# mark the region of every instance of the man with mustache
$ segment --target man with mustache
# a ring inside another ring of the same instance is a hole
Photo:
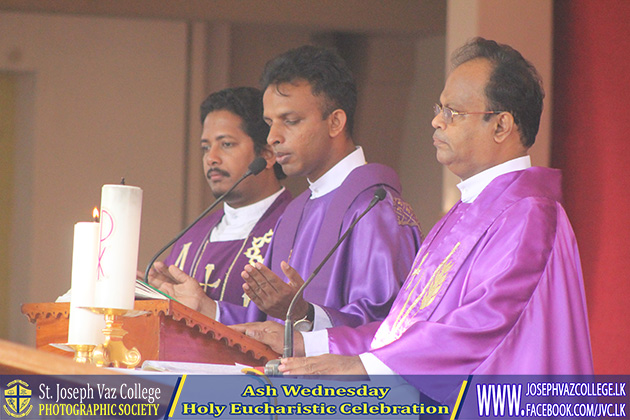
[[[192,288],[185,297],[193,302],[191,307],[226,324],[263,320],[268,317],[284,319],[290,302],[303,280],[289,281],[293,272],[306,279],[357,216],[365,210],[379,187],[386,188],[387,197],[379,203],[361,220],[306,290],[295,311],[296,329],[316,330],[336,325],[359,325],[383,318],[387,313],[422,241],[416,217],[411,208],[400,196],[401,186],[397,175],[392,169],[380,164],[367,164],[362,148],[356,145],[352,137],[354,116],[357,98],[354,79],[344,60],[330,49],[304,45],[270,60],[262,75],[264,118],[270,129],[267,141],[275,154],[275,160],[288,176],[305,176],[310,187],[289,205],[277,226],[264,263],[236,266],[244,278],[243,291],[256,303],[248,307],[204,298]],[[176,284],[164,284],[165,291],[175,288],[183,294],[191,279],[175,267],[170,267],[168,273]]]
[[[539,75],[533,66],[511,47],[478,37],[459,50],[454,59],[455,68],[448,77],[432,120],[438,161],[462,179],[458,186],[462,194],[461,200],[436,224],[426,237],[402,288],[385,320],[356,328],[340,327],[295,335],[295,356],[304,356],[283,359],[278,369],[285,374],[398,374],[431,398],[444,401],[452,395],[453,387],[428,387],[421,375],[561,374],[593,374],[593,369],[583,282],[576,240],[562,204],[560,172],[556,170],[531,166],[528,153],[538,131],[544,95]],[[283,342],[282,326],[269,321],[233,327],[280,350]]]
[[[241,273],[243,265],[261,262],[269,245],[276,222],[290,201],[291,194],[281,186],[279,180],[285,177],[275,158],[270,146],[266,143],[269,128],[262,118],[262,92],[254,88],[241,87],[225,89],[209,95],[201,106],[203,167],[208,183],[215,198],[224,194],[247,170],[249,164],[259,155],[267,160],[267,167],[258,175],[249,177],[225,198],[223,209],[215,211],[197,223],[194,227],[175,243],[169,256],[162,262],[157,262],[148,274],[151,285],[162,289],[181,302],[199,311],[216,301],[225,301],[241,307],[247,307],[251,301],[243,291]],[[178,267],[179,273],[188,275],[189,281],[180,284],[167,269],[171,265]]]

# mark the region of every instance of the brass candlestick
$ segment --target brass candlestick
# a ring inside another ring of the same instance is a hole
[[[123,322],[121,318],[127,316],[136,316],[147,312],[139,311],[109,308],[89,308],[93,312],[103,314],[105,318],[106,327],[102,330],[105,337],[105,342],[93,349],[92,356],[92,363],[100,367],[126,367],[132,369],[136,367],[141,361],[141,355],[137,348],[127,349],[122,340],[123,336],[128,333],[122,327]]]
[[[96,346],[91,344],[67,344],[75,352],[74,359],[75,362],[84,364],[92,362],[92,358],[93,352]]]

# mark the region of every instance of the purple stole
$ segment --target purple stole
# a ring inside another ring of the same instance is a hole
[[[421,237],[415,217],[408,204],[399,198],[400,182],[392,169],[380,164],[367,164],[353,170],[338,188],[319,198],[310,201],[311,190],[307,190],[290,203],[276,227],[274,237],[265,257],[265,264],[287,282],[280,267],[281,261],[287,261],[306,280],[343,233],[344,228],[365,209],[370,201],[370,192],[382,184],[389,192],[386,201],[375,206],[357,226],[305,290],[304,296],[306,300],[322,308],[327,314],[333,325],[357,326],[375,320],[381,320],[386,316],[421,242]],[[268,317],[254,305],[244,308],[221,303],[219,320],[226,325],[264,320]]]
[[[185,235],[177,241],[168,257],[163,261],[168,265],[176,265],[186,273],[197,280],[208,296],[217,301],[224,301],[247,307],[250,302],[242,290],[243,281],[240,274],[245,265],[263,261],[273,233],[274,226],[291,199],[289,191],[284,191],[272,204],[262,216],[249,234],[247,238],[237,240],[213,242],[209,241],[211,231],[220,221],[224,214],[223,209],[218,210],[201,220]]]
[[[340,186],[333,193],[335,194],[327,210],[323,225],[317,238],[312,238],[315,244],[308,273],[301,273],[305,280],[321,262],[344,232],[341,231],[344,216],[349,207],[359,194],[369,188],[380,185],[387,185],[400,194],[401,188],[399,179],[394,170],[382,164],[373,163],[361,166],[352,171]],[[307,189],[290,203],[276,229],[276,235],[271,252],[274,257],[271,263],[271,269],[276,273],[283,273],[279,264],[291,254],[302,216],[302,211],[310,197],[311,191]],[[325,282],[313,282],[307,288],[308,294],[313,297],[325,296],[329,285]],[[316,277],[322,278],[330,278],[333,264],[325,264]],[[315,298],[312,303],[320,304]]]
[[[382,323],[371,323],[358,329],[334,328],[328,330],[330,353],[351,355],[370,352],[426,395],[438,401],[446,401],[458,392],[461,382],[455,375],[526,374],[593,374],[584,291],[577,246],[569,221],[561,205],[560,172],[545,168],[530,168],[498,176],[486,187],[472,204],[458,203],[428,234],[388,315]],[[417,375],[441,375],[447,382],[442,387],[429,386]]]
[[[559,179],[560,171],[537,167],[533,167],[527,170],[509,173],[501,176],[492,182],[492,188],[487,187],[471,206],[459,202],[438,222],[425,238],[407,279],[388,316],[377,332],[372,343],[372,348],[379,348],[395,340],[412,324],[429,319],[439,304],[451,283],[477,243],[503,211],[525,196],[541,196],[541,192],[537,187],[540,183],[541,176]],[[522,176],[517,189],[510,189],[509,186]],[[557,189],[549,198],[555,200],[562,195]],[[560,181],[548,183],[559,187]],[[464,236],[453,232],[467,232]],[[462,213],[462,205],[466,209]]]

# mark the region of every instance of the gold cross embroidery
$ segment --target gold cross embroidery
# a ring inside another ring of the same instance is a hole
[[[273,229],[270,229],[267,233],[260,237],[254,237],[252,240],[252,246],[245,251],[244,255],[249,258],[249,263],[253,265],[257,262],[263,262],[263,256],[261,252],[262,247],[266,244],[270,243],[273,235]]]
[[[394,331],[402,325],[408,317],[410,313],[416,306],[421,301],[420,309],[423,309],[432,303],[442,286],[453,266],[453,262],[449,260],[461,244],[458,242],[453,248],[446,258],[440,263],[423,289],[421,294],[407,307],[409,299],[412,294],[413,290],[409,295],[405,304],[399,313],[397,318],[391,330]],[[419,282],[414,286],[414,290]]]

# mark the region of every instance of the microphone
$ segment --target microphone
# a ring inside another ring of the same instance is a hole
[[[374,196],[367,207],[353,222],[339,239],[335,245],[323,259],[308,278],[297,291],[290,304],[287,311],[285,323],[284,337],[283,358],[292,357],[294,348],[293,339],[293,329],[292,312],[297,301],[302,295],[304,290],[322,268],[336,250],[352,231],[357,223],[380,201],[386,197],[386,192],[383,187],[379,187],[375,192]],[[264,370],[265,375],[281,375],[277,368],[280,364],[280,359],[274,359],[267,363]]]
[[[150,269],[161,254],[165,251],[179,239],[212,210],[246,178],[252,175],[257,175],[264,170],[267,164],[266,160],[261,155],[252,161],[248,167],[248,170],[235,182],[231,188],[219,197],[205,210],[189,225],[184,229],[174,238],[156,253],[150,261],[146,268],[144,276],[144,280],[147,284]]]

